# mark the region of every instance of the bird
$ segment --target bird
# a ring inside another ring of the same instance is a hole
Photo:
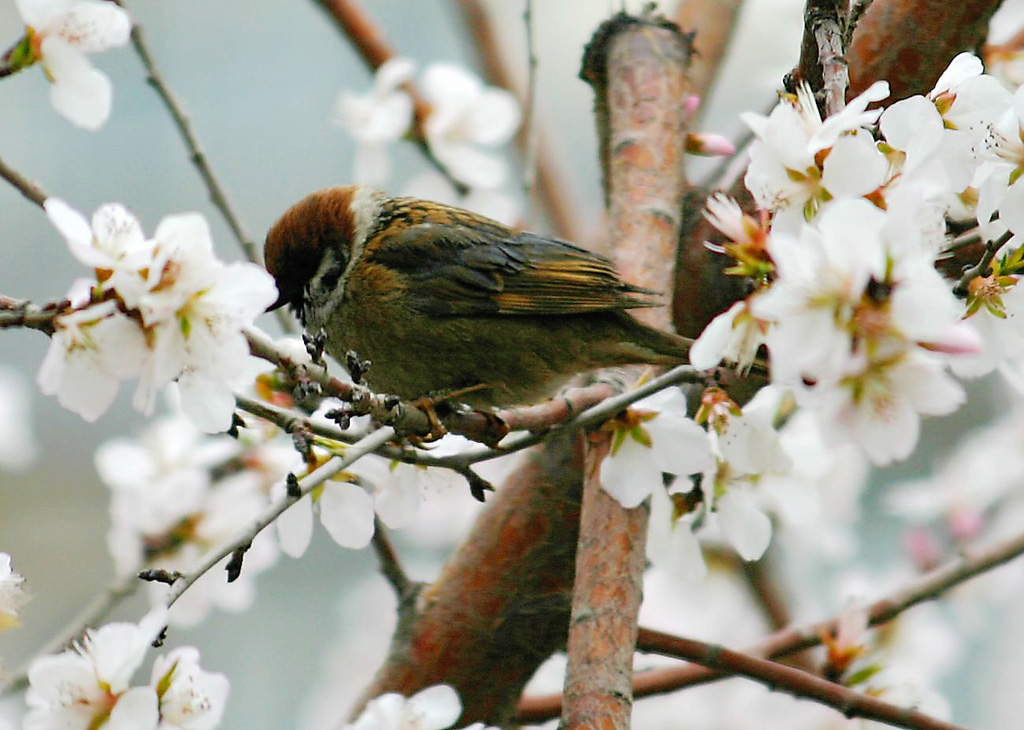
[[[351,351],[370,363],[363,380],[373,391],[410,400],[433,397],[437,402],[456,401],[480,410],[538,403],[553,394],[576,374],[602,368],[633,364],[675,365],[686,363],[690,340],[640,323],[626,311],[659,305],[655,292],[622,281],[610,259],[557,238],[521,231],[464,209],[411,197],[392,197],[368,186],[336,186],[312,193],[288,209],[268,231],[264,249],[265,266],[276,282],[280,296],[270,309],[288,305],[310,334],[323,333],[326,352],[342,363]]]

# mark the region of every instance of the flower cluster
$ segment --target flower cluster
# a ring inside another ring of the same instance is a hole
[[[792,398],[780,387],[768,386],[741,409],[719,389],[706,390],[696,418],[707,430],[686,416],[686,401],[677,390],[664,391],[641,401],[606,426],[614,432],[612,452],[601,465],[602,487],[628,509],[651,497],[651,515],[648,554],[653,564],[670,569],[684,581],[700,580],[707,574],[700,541],[724,544],[745,560],[759,560],[769,545],[775,524],[791,538],[807,537],[820,552],[842,554],[850,540],[843,527],[856,513],[854,503],[864,480],[865,471],[855,453],[825,446],[815,425],[800,412],[794,414]],[[832,510],[821,494],[826,483],[837,506]],[[663,488],[665,475],[676,475]]]
[[[277,298],[273,279],[260,267],[247,263],[224,264],[215,257],[207,221],[197,212],[167,217],[159,224],[152,239],[145,238],[138,220],[120,204],[107,204],[98,209],[90,223],[62,200],[51,198],[44,203],[48,217],[65,238],[74,257],[95,270],[95,281],[79,280],[68,294],[75,310],[55,318],[52,341],[36,380],[45,394],[56,395],[61,404],[91,422],[107,411],[123,378],[140,378],[133,402],[138,410],[151,413],[159,390],[173,380],[178,380],[184,411],[201,428],[211,433],[230,428],[235,403],[228,383],[243,373],[248,357],[248,346],[241,330]]]
[[[508,171],[504,160],[481,149],[498,147],[508,142],[519,126],[521,116],[518,102],[511,93],[501,88],[484,86],[479,79],[456,65],[439,63],[427,67],[421,76],[419,87],[430,110],[423,122],[423,136],[432,154],[453,178],[471,188],[495,189],[504,184]],[[390,169],[385,145],[408,134],[414,119],[414,103],[403,87],[414,78],[415,64],[408,59],[394,58],[377,69],[372,90],[362,95],[343,90],[336,104],[334,118],[337,124],[347,130],[357,142],[353,178],[358,183],[381,186],[387,181]]]
[[[56,111],[77,126],[92,131],[99,129],[109,118],[112,100],[112,85],[109,78],[90,64],[86,55],[125,45],[129,39],[132,21],[125,11],[113,3],[94,0],[16,0],[16,5],[26,25],[26,36],[10,53],[7,60],[13,72],[40,62],[51,83],[51,102]]]
[[[260,429],[239,429],[238,439],[203,434],[181,415],[171,415],[154,422],[136,439],[118,438],[104,443],[96,453],[96,468],[111,492],[108,546],[120,575],[138,571],[142,567],[187,572],[208,552],[233,538],[268,506],[271,485],[281,481],[298,459],[288,441],[268,440]],[[211,606],[236,613],[250,607],[254,598],[256,576],[276,563],[278,548],[270,534],[260,534],[245,555],[245,569],[233,583],[224,582],[222,569],[210,571],[173,605],[169,619],[176,625],[192,625],[204,619]],[[152,583],[151,602],[160,603],[167,593],[162,585]]]
[[[81,643],[62,653],[35,659],[29,670],[30,686],[26,698],[29,708],[23,727],[27,730],[45,730],[57,727],[78,728],[93,727],[130,728],[139,730],[212,729],[219,725],[229,690],[229,682],[224,675],[203,670],[199,664],[199,653],[194,647],[180,647],[154,661],[149,685],[131,686],[132,676],[142,663],[149,645],[157,639],[165,626],[167,610],[161,607],[152,611],[137,624],[113,623],[87,633]]]
[[[785,99],[766,117],[748,113],[744,118],[755,134],[746,182],[764,216],[759,221],[743,214],[736,204],[718,195],[708,203],[708,219],[730,239],[725,251],[737,261],[732,272],[752,278],[755,292],[710,323],[694,347],[694,365],[707,368],[726,358],[747,368],[762,343],[770,353],[773,382],[792,390],[799,404],[816,413],[829,443],[855,443],[876,465],[907,457],[917,443],[920,416],[951,413],[964,400],[963,388],[949,373],[980,375],[999,366],[1013,372],[1024,358],[1024,330],[1018,325],[1022,255],[1024,149],[1021,145],[1024,90],[1011,94],[968,53],[956,57],[930,93],[898,101],[885,110],[867,108],[889,95],[885,82],[874,84],[839,113],[823,120],[807,86]],[[937,263],[949,249],[946,219],[979,220],[977,233],[989,251],[975,274],[962,284],[967,300],[957,300],[955,285],[938,274]]]

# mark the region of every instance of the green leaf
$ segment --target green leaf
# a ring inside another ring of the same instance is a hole
[[[851,687],[865,682],[880,672],[883,668],[879,665],[870,665],[855,672],[843,681],[846,686]]]

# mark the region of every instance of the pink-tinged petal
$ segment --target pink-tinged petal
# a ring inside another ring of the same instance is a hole
[[[922,347],[931,351],[954,355],[980,355],[984,350],[985,343],[975,328],[966,322],[960,322],[949,328],[939,340],[921,343]]]
[[[757,560],[763,555],[770,542],[772,530],[771,521],[768,517],[756,504],[751,496],[742,489],[734,488],[729,490],[716,501],[716,510],[722,530],[727,540],[744,560]]]
[[[78,127],[94,132],[104,125],[109,117],[112,101],[112,84],[106,75],[92,67],[84,54],[58,38],[50,37],[45,39],[41,45],[45,66],[53,81],[50,92],[51,102],[56,111]]]
[[[123,9],[110,2],[76,2],[65,12],[51,32],[58,34],[62,40],[85,53],[94,53],[125,45],[129,39],[131,28],[131,19]]]
[[[686,144],[686,152],[689,154],[705,156],[728,156],[736,153],[736,148],[732,141],[722,135],[706,132],[694,132],[687,135]]]
[[[353,484],[332,482],[327,482],[319,500],[320,521],[336,543],[344,547],[360,549],[368,545],[374,531],[374,510],[372,498],[361,488]]]

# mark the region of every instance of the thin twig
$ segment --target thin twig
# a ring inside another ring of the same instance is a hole
[[[410,579],[403,568],[392,543],[386,532],[385,527],[378,517],[375,517],[372,545],[379,559],[381,572],[394,590],[400,602],[409,595],[415,584]]]
[[[298,481],[299,489],[295,496],[288,495],[270,505],[246,527],[238,532],[235,537],[205,555],[191,571],[174,582],[166,598],[166,606],[171,607],[192,584],[225,558],[250,545],[255,537],[293,504],[321,484],[395,436],[395,430],[389,427],[382,427],[369,434],[357,443],[347,448],[344,457],[333,457],[309,474]]]
[[[900,707],[819,677],[805,671],[696,640],[663,634],[658,638],[661,644],[672,648],[673,655],[683,657],[710,669],[736,676],[742,676],[764,684],[773,691],[779,690],[832,707],[847,717],[858,717],[912,730],[966,730],[960,726],[930,716],[908,707]]]
[[[525,139],[523,157],[523,187],[527,201],[533,201],[537,172],[538,137],[536,125],[536,79],[538,63],[535,45],[533,0],[525,0],[525,7],[523,15],[525,29],[527,50],[527,81],[522,124]]]
[[[977,277],[984,277],[988,275],[990,265],[999,249],[1011,239],[1013,235],[1012,231],[1008,231],[995,240],[987,241],[983,255],[976,265],[965,270],[952,291],[957,297],[966,297],[969,292],[971,282]]]
[[[0,158],[0,176],[11,184],[26,198],[40,207],[42,207],[48,195],[36,184],[25,177],[12,168]]]
[[[846,93],[849,86],[849,73],[845,55],[844,42],[845,14],[846,4],[845,0],[826,0],[825,2],[809,3],[805,22],[809,23],[818,49],[818,59],[822,75],[822,89],[825,94],[825,108],[827,117],[834,115],[844,109]],[[809,11],[812,6],[818,11],[813,14]]]
[[[952,253],[962,249],[982,242],[982,238],[980,228],[976,226],[965,231],[954,237],[941,251],[945,254]]]
[[[873,0],[854,0],[850,9],[849,16],[846,26],[843,46],[848,48],[858,25],[862,17],[872,4]]]
[[[710,377],[707,373],[683,364],[634,390],[613,395],[625,389],[623,384],[606,382],[579,389],[571,389],[552,401],[537,406],[500,410],[494,415],[512,430],[529,429],[534,432],[510,437],[504,440],[500,449],[483,452],[472,452],[473,456],[431,464],[436,466],[465,467],[473,463],[526,448],[547,439],[547,428],[573,429],[595,425],[609,418],[638,400],[672,385],[704,382]],[[281,351],[269,337],[256,328],[245,328],[244,333],[248,339],[252,354],[280,366],[299,380],[307,380],[319,384],[327,394],[353,404],[355,415],[371,415],[380,422],[393,426],[400,432],[428,433],[429,427],[426,415],[417,407],[403,402],[395,403],[385,395],[375,394],[363,386],[342,382],[317,365],[297,362]],[[444,420],[449,431],[477,440],[487,435],[485,424],[495,420],[475,411],[459,411]],[[268,413],[273,413],[273,407],[264,405]],[[316,433],[317,424],[310,424]],[[327,438],[335,437],[325,432]]]
[[[192,126],[190,119],[173,93],[168,86],[161,72],[156,65],[148,46],[141,26],[134,23],[131,34],[132,44],[147,73],[147,81],[155,90],[172,118],[179,133],[189,152],[192,161],[208,189],[211,201],[220,212],[240,245],[244,254],[249,261],[256,263],[260,262],[259,252],[252,238],[246,231],[217,176],[209,163]],[[124,7],[122,0],[114,0],[118,5]]]
[[[17,328],[35,329],[43,332],[48,335],[52,335],[54,330],[54,320],[60,315],[68,311],[70,303],[64,300],[49,303],[43,306],[36,305],[26,300],[18,300],[0,294],[0,329]]]
[[[207,188],[212,203],[221,214],[246,257],[250,262],[261,264],[262,260],[258,247],[246,229],[207,157],[201,145],[189,118],[178,100],[167,84],[151,53],[140,25],[134,22],[131,33],[131,41],[147,74],[147,81],[155,90],[171,117],[189,153],[190,158]],[[283,331],[288,334],[295,331],[295,323],[284,308],[279,308],[274,314]],[[123,8],[123,0],[111,0]]]

